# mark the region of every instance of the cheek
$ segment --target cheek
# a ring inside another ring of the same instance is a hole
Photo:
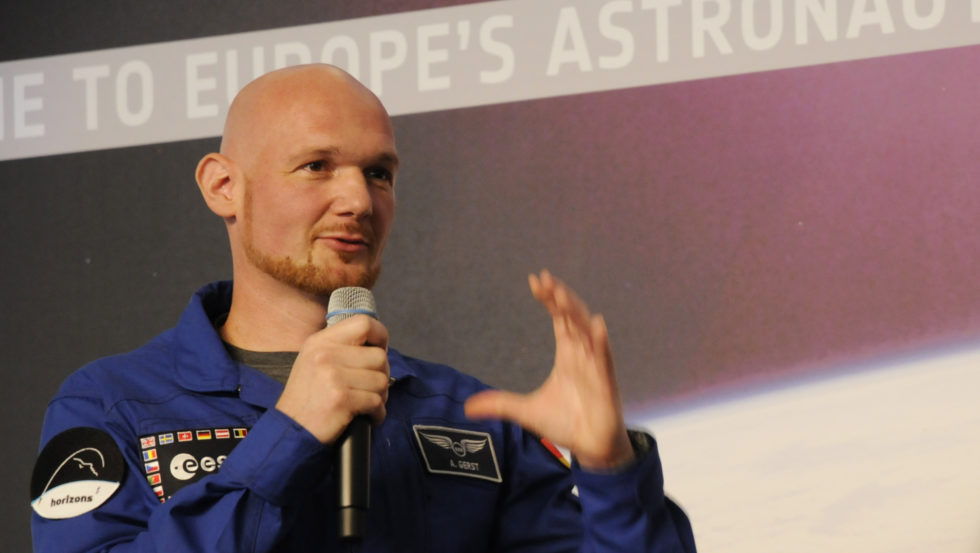
[[[393,222],[395,211],[395,202],[393,196],[389,196],[375,200],[374,217],[374,227],[376,231],[382,233],[387,237]]]
[[[303,198],[278,196],[261,196],[256,194],[251,220],[253,238],[270,246],[275,246],[283,241],[298,238],[306,238],[312,226],[319,219],[319,213],[314,211],[315,202]]]

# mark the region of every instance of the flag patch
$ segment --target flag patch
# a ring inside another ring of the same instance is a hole
[[[141,437],[140,442],[141,448],[155,438],[156,447],[152,449],[142,449],[145,474],[154,494],[159,498],[160,502],[164,502],[180,489],[218,470],[227,456],[242,438],[247,435],[247,429],[243,428],[230,429],[226,427],[169,431]]]
[[[549,440],[545,438],[541,438],[540,441],[543,446],[566,468],[570,468],[571,467],[570,463],[567,458],[564,454],[554,443]]]

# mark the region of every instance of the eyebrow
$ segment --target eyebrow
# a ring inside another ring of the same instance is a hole
[[[327,148],[315,147],[301,150],[301,153],[291,157],[291,162],[296,163],[304,159],[312,157],[334,158],[338,156],[342,153],[340,148],[334,147]],[[393,151],[385,151],[369,159],[368,165],[374,165],[376,164],[388,166],[394,170],[400,166],[400,157]]]
[[[394,170],[399,168],[400,164],[400,159],[396,153],[392,152],[385,152],[376,157],[374,163],[388,166]]]

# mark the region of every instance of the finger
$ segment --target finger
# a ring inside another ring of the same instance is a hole
[[[570,340],[566,344],[580,349],[590,357],[596,349],[592,335],[591,322],[593,316],[584,302],[569,288],[557,280],[554,294],[556,305],[555,325],[556,339]]]
[[[548,272],[542,271],[541,276],[532,274],[528,276],[531,291],[536,300],[544,306],[553,317],[558,315],[553,294],[553,281],[543,278]]]
[[[311,365],[318,370],[329,368],[344,370],[368,370],[380,372],[386,375],[389,371],[387,353],[382,347],[329,343],[321,346],[305,349],[301,354],[306,361],[303,365]],[[298,365],[294,363],[294,370]]]
[[[591,315],[589,308],[583,300],[569,287],[564,282],[556,281],[554,295],[559,312],[564,316],[569,318],[578,328],[583,329],[588,328]]]
[[[604,373],[608,381],[615,387],[616,385],[616,379],[612,355],[612,351],[609,340],[608,330],[604,318],[600,315],[593,315],[590,327],[594,351],[598,353],[594,357],[596,362]]]
[[[387,351],[389,340],[388,328],[376,319],[368,317],[369,328],[366,337],[366,344],[380,348]]]
[[[523,425],[526,397],[522,395],[511,392],[496,390],[487,390],[473,395],[467,399],[464,405],[464,412],[468,418],[479,419],[501,419],[513,421]]]
[[[590,324],[590,332],[593,344],[594,344],[597,350],[609,350],[609,341],[608,330],[604,318],[601,314],[596,314],[591,317]]]
[[[387,393],[377,393],[358,390],[351,390],[348,397],[348,405],[350,409],[351,417],[351,421],[355,416],[362,415],[368,416],[374,424],[378,424],[382,423],[386,415],[386,407]]]
[[[348,389],[386,395],[389,385],[389,379],[388,372],[382,367],[377,369],[369,368],[357,368],[344,371],[344,384]]]
[[[582,327],[587,327],[590,312],[584,301],[565,283],[546,270],[542,270],[539,276],[529,275],[529,282],[532,293],[538,301],[546,307],[553,317],[570,317],[573,322]]]
[[[358,346],[369,345],[387,349],[389,336],[387,328],[378,320],[366,315],[356,315],[327,327],[315,335],[338,343]]]
[[[564,283],[544,268],[538,275],[529,274],[529,281],[532,285],[532,292],[538,300],[547,306],[552,307],[557,307],[557,299],[555,295],[557,291]]]

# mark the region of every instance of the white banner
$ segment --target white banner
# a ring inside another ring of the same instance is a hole
[[[536,0],[532,2],[507,0],[254,32],[0,63],[0,160],[217,136],[229,101],[244,83],[271,69],[309,62],[331,62],[346,68],[374,90],[395,115],[649,85],[969,45],[980,44],[980,0]]]

